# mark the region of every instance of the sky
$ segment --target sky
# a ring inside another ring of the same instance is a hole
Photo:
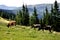
[[[42,4],[50,4],[54,3],[55,0],[0,0],[0,5],[4,5],[14,7],[19,7],[23,5],[23,4],[27,5],[31,5]],[[59,4],[60,2],[60,0],[56,0],[58,1]]]

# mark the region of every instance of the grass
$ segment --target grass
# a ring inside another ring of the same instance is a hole
[[[60,34],[56,33],[49,33],[49,31],[47,31],[43,32],[42,30],[38,31],[37,32],[37,28],[36,30],[29,28],[31,27],[20,26],[16,25],[18,26],[12,26],[9,28],[8,29],[5,25],[1,25],[0,23],[0,40],[60,40]]]
[[[18,26],[12,26],[9,28],[7,27],[5,23],[1,23],[0,21],[0,40],[60,40],[60,33],[56,32],[57,33],[48,33],[50,32],[46,30],[43,32],[42,30],[38,31],[37,32],[37,28],[35,31],[32,27],[32,29],[29,27],[17,25]]]

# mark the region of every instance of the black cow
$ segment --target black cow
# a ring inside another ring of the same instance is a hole
[[[38,28],[38,30],[42,30],[41,29],[44,31],[45,30],[49,30],[50,33],[52,28],[50,25],[45,25],[47,24],[43,25],[39,24],[34,24],[33,23],[32,28]]]
[[[38,30],[42,29],[44,31],[45,30],[49,30],[50,33],[52,29],[52,26],[48,25],[41,25],[41,26]]]
[[[42,26],[39,24],[34,24],[33,23],[32,28],[38,28]]]

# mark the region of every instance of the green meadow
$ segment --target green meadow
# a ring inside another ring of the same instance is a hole
[[[60,40],[60,33],[56,32],[51,33],[50,34],[48,30],[46,30],[43,32],[42,30],[38,31],[37,30],[36,28],[35,31],[32,27],[32,30],[30,26],[22,26],[18,25],[16,26],[12,26],[9,28],[5,25],[7,24],[0,23],[0,40]]]
[[[46,30],[43,32],[42,30],[38,31],[36,31],[38,30],[30,27],[32,26],[24,26],[18,25],[14,26],[10,26],[10,28],[8,28],[6,23],[8,22],[8,21],[2,18],[0,18],[0,40],[60,40],[60,33],[58,32],[54,32],[53,30],[53,33],[51,33],[47,30]]]

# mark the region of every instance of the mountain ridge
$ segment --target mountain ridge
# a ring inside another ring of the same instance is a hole
[[[45,12],[46,6],[49,12],[51,11],[51,5],[53,5],[53,4],[37,4],[37,5],[27,5],[27,8],[28,8],[30,15],[32,15],[34,9],[33,8],[34,8],[34,6],[36,7],[37,10],[38,16],[40,18],[43,17],[43,12]],[[14,14],[16,14],[18,10],[21,10],[22,9],[22,7],[9,7],[4,5],[0,5],[0,10],[2,9],[2,10],[5,10],[9,12],[10,11],[10,12],[13,12]],[[59,5],[59,9],[60,9],[60,4],[58,4]],[[9,11],[8,10],[9,10]]]

